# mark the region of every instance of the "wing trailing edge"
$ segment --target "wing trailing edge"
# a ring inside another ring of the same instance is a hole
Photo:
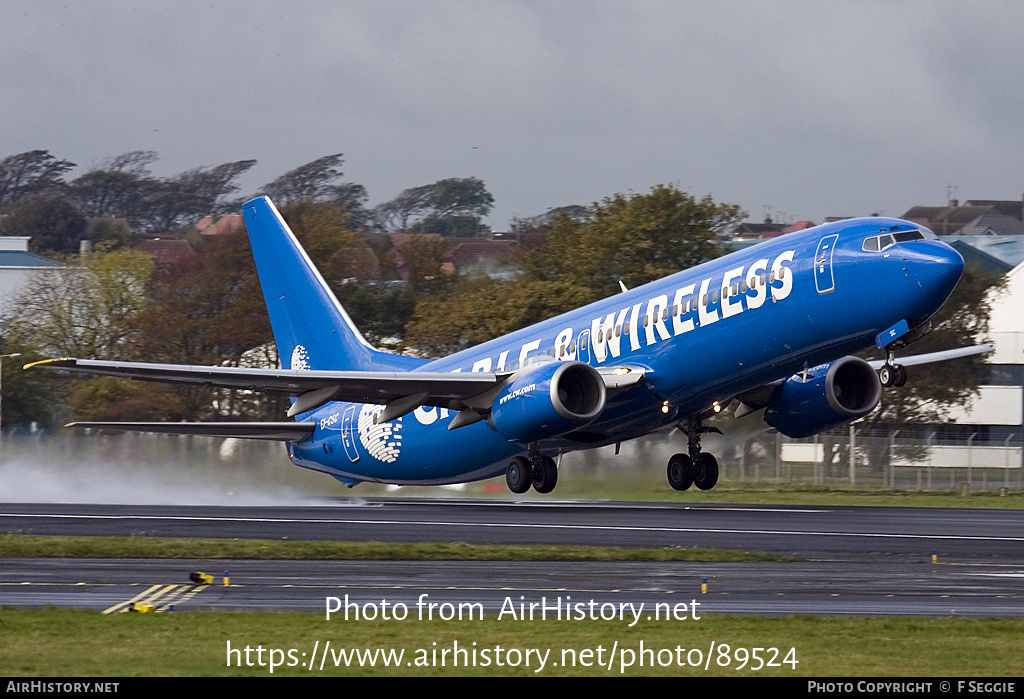
[[[229,438],[258,439],[276,441],[300,442],[311,436],[315,427],[314,422],[73,422],[64,426],[119,431],[127,431]]]

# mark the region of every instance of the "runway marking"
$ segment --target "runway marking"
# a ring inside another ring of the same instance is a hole
[[[133,605],[137,603],[156,605],[159,600],[160,604],[154,611],[159,612],[166,611],[171,605],[188,601],[197,594],[211,585],[161,584],[154,584],[141,593],[126,601],[118,603],[103,611],[102,614],[122,613],[131,611]]]
[[[617,525],[546,524],[542,523],[472,523],[452,521],[317,519],[253,517],[207,517],[176,515],[29,514],[11,513],[0,517],[118,520],[144,520],[167,521],[308,524],[393,525],[391,526],[496,528],[604,531],[627,531],[662,533],[693,533],[839,537],[854,538],[913,539],[1001,542],[1024,542],[1024,537],[984,536],[937,534],[912,534],[869,532],[843,532],[753,529],[720,529],[701,527],[669,527]]]
[[[120,611],[132,604],[139,601],[147,595],[160,587],[161,586],[157,584],[140,593],[134,597],[124,602],[119,603],[103,611],[102,614],[108,614],[113,613],[116,611]]]

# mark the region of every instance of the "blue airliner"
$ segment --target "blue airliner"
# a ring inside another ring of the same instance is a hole
[[[77,423],[96,428],[282,440],[294,464],[329,474],[350,486],[366,481],[395,484],[449,484],[489,478],[503,474],[512,492],[551,492],[557,481],[556,455],[618,443],[655,432],[679,428],[687,437],[687,449],[668,460],[667,477],[673,489],[712,488],[719,478],[716,458],[700,448],[708,417],[726,409],[738,417],[762,409],[766,424],[791,437],[805,437],[870,414],[880,402],[882,385],[903,385],[907,366],[990,350],[987,345],[896,360],[893,353],[929,331],[929,319],[949,297],[963,272],[963,258],[926,229],[906,221],[876,217],[838,221],[767,241],[434,361],[382,352],[366,342],[269,199],[261,197],[244,204],[243,212],[282,366],[281,370],[171,365],[61,358],[28,365],[95,374],[290,394],[289,421],[266,423]],[[851,355],[875,344],[887,357],[872,363]]]

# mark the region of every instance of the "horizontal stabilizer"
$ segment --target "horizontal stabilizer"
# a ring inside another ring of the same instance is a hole
[[[126,422],[71,422],[65,427],[81,427],[106,430],[127,431],[232,438],[261,439],[266,440],[300,442],[312,435],[316,424],[311,422]]]

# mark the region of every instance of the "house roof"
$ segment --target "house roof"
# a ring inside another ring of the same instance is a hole
[[[200,220],[196,227],[202,235],[209,236],[229,235],[239,231],[244,227],[244,220],[242,214],[230,214],[221,217],[215,221],[212,216],[209,215]]]
[[[928,227],[939,236],[954,234],[967,224],[979,217],[988,214],[999,213],[997,209],[991,206],[917,206],[913,207],[899,217]]]
[[[62,266],[58,262],[42,256],[24,251],[10,250],[0,250],[0,267],[21,267],[28,268],[51,267],[57,267]]]
[[[1010,216],[1022,221],[1022,215],[1024,215],[1024,200],[972,200],[965,201],[964,206],[992,207],[1002,215]]]
[[[999,235],[1024,235],[1024,222],[1016,218],[998,213],[989,213],[978,217],[962,227],[957,234],[962,236]]]
[[[171,265],[194,254],[190,245],[184,239],[170,238],[154,238],[143,241],[135,246],[133,250],[151,255],[156,263],[163,265]]]
[[[514,241],[475,240],[471,239],[457,243],[448,249],[444,259],[452,262],[455,268],[460,270],[473,265],[483,265],[493,261],[505,261],[519,259],[525,254],[525,250]]]
[[[809,229],[815,226],[814,222],[809,220],[802,220],[787,226],[780,231],[783,234]]]

